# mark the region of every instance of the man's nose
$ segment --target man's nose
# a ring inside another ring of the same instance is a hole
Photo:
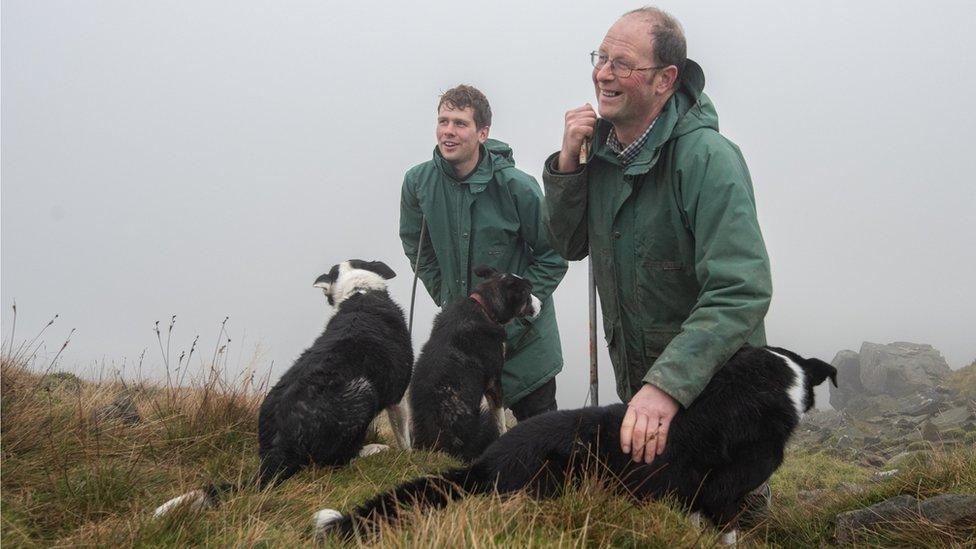
[[[596,70],[595,77],[596,79],[601,81],[612,80],[614,77],[611,67],[611,62],[607,62],[599,68],[594,68],[595,72]]]

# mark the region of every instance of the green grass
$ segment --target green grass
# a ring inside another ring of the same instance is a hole
[[[13,360],[2,364],[2,502],[0,542],[4,547],[93,546],[230,546],[292,547],[317,544],[310,525],[313,512],[324,507],[346,509],[404,480],[457,465],[440,453],[392,451],[365,458],[341,469],[310,468],[275,489],[242,491],[231,496],[220,507],[195,513],[180,511],[157,521],[151,520],[152,509],[172,497],[215,481],[239,481],[250,476],[257,467],[256,416],[261,396],[217,383],[218,375],[191,388],[129,387],[143,421],[134,425],[94,421],[93,410],[110,402],[124,387],[111,383],[51,384]],[[384,526],[372,542],[384,547],[444,546],[449,547],[682,547],[715,545],[719,534],[712,529],[696,530],[682,508],[665,502],[636,503],[608,490],[596,480],[585,480],[554,500],[539,502],[522,495],[470,498],[434,512],[409,511],[400,526]],[[971,449],[937,456],[934,460],[876,485],[869,482],[870,472],[836,457],[794,449],[772,480],[775,504],[769,516],[741,537],[743,546],[814,547],[832,544],[833,516],[904,492],[921,497],[946,492],[976,492],[976,460]],[[900,545],[973,544],[973,534],[941,531],[932,525],[910,524],[898,532],[870,538],[871,543]],[[801,491],[828,490],[821,499],[811,504],[801,498]],[[856,493],[839,489],[848,483],[867,485],[867,489]],[[389,441],[389,431],[383,424],[379,437]],[[323,545],[348,545],[328,538]]]

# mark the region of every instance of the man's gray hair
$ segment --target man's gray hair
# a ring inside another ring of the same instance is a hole
[[[685,63],[687,56],[687,46],[682,26],[674,16],[654,6],[645,6],[626,12],[622,17],[636,16],[648,21],[651,25],[652,44],[655,60],[655,64],[664,66],[673,65],[677,66],[679,79],[684,70]]]

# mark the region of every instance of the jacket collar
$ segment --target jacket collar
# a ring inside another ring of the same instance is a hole
[[[446,177],[451,180],[467,186],[470,193],[478,193],[484,190],[488,183],[492,182],[494,170],[494,157],[483,143],[479,147],[480,160],[473,173],[464,181],[460,181],[452,165],[445,160],[435,145],[433,153],[433,161],[438,170]]]

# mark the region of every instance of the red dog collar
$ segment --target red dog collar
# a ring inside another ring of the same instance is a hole
[[[494,316],[490,311],[481,295],[477,293],[473,293],[469,295],[469,298],[476,302],[482,309],[485,315],[493,322],[497,322]]]

